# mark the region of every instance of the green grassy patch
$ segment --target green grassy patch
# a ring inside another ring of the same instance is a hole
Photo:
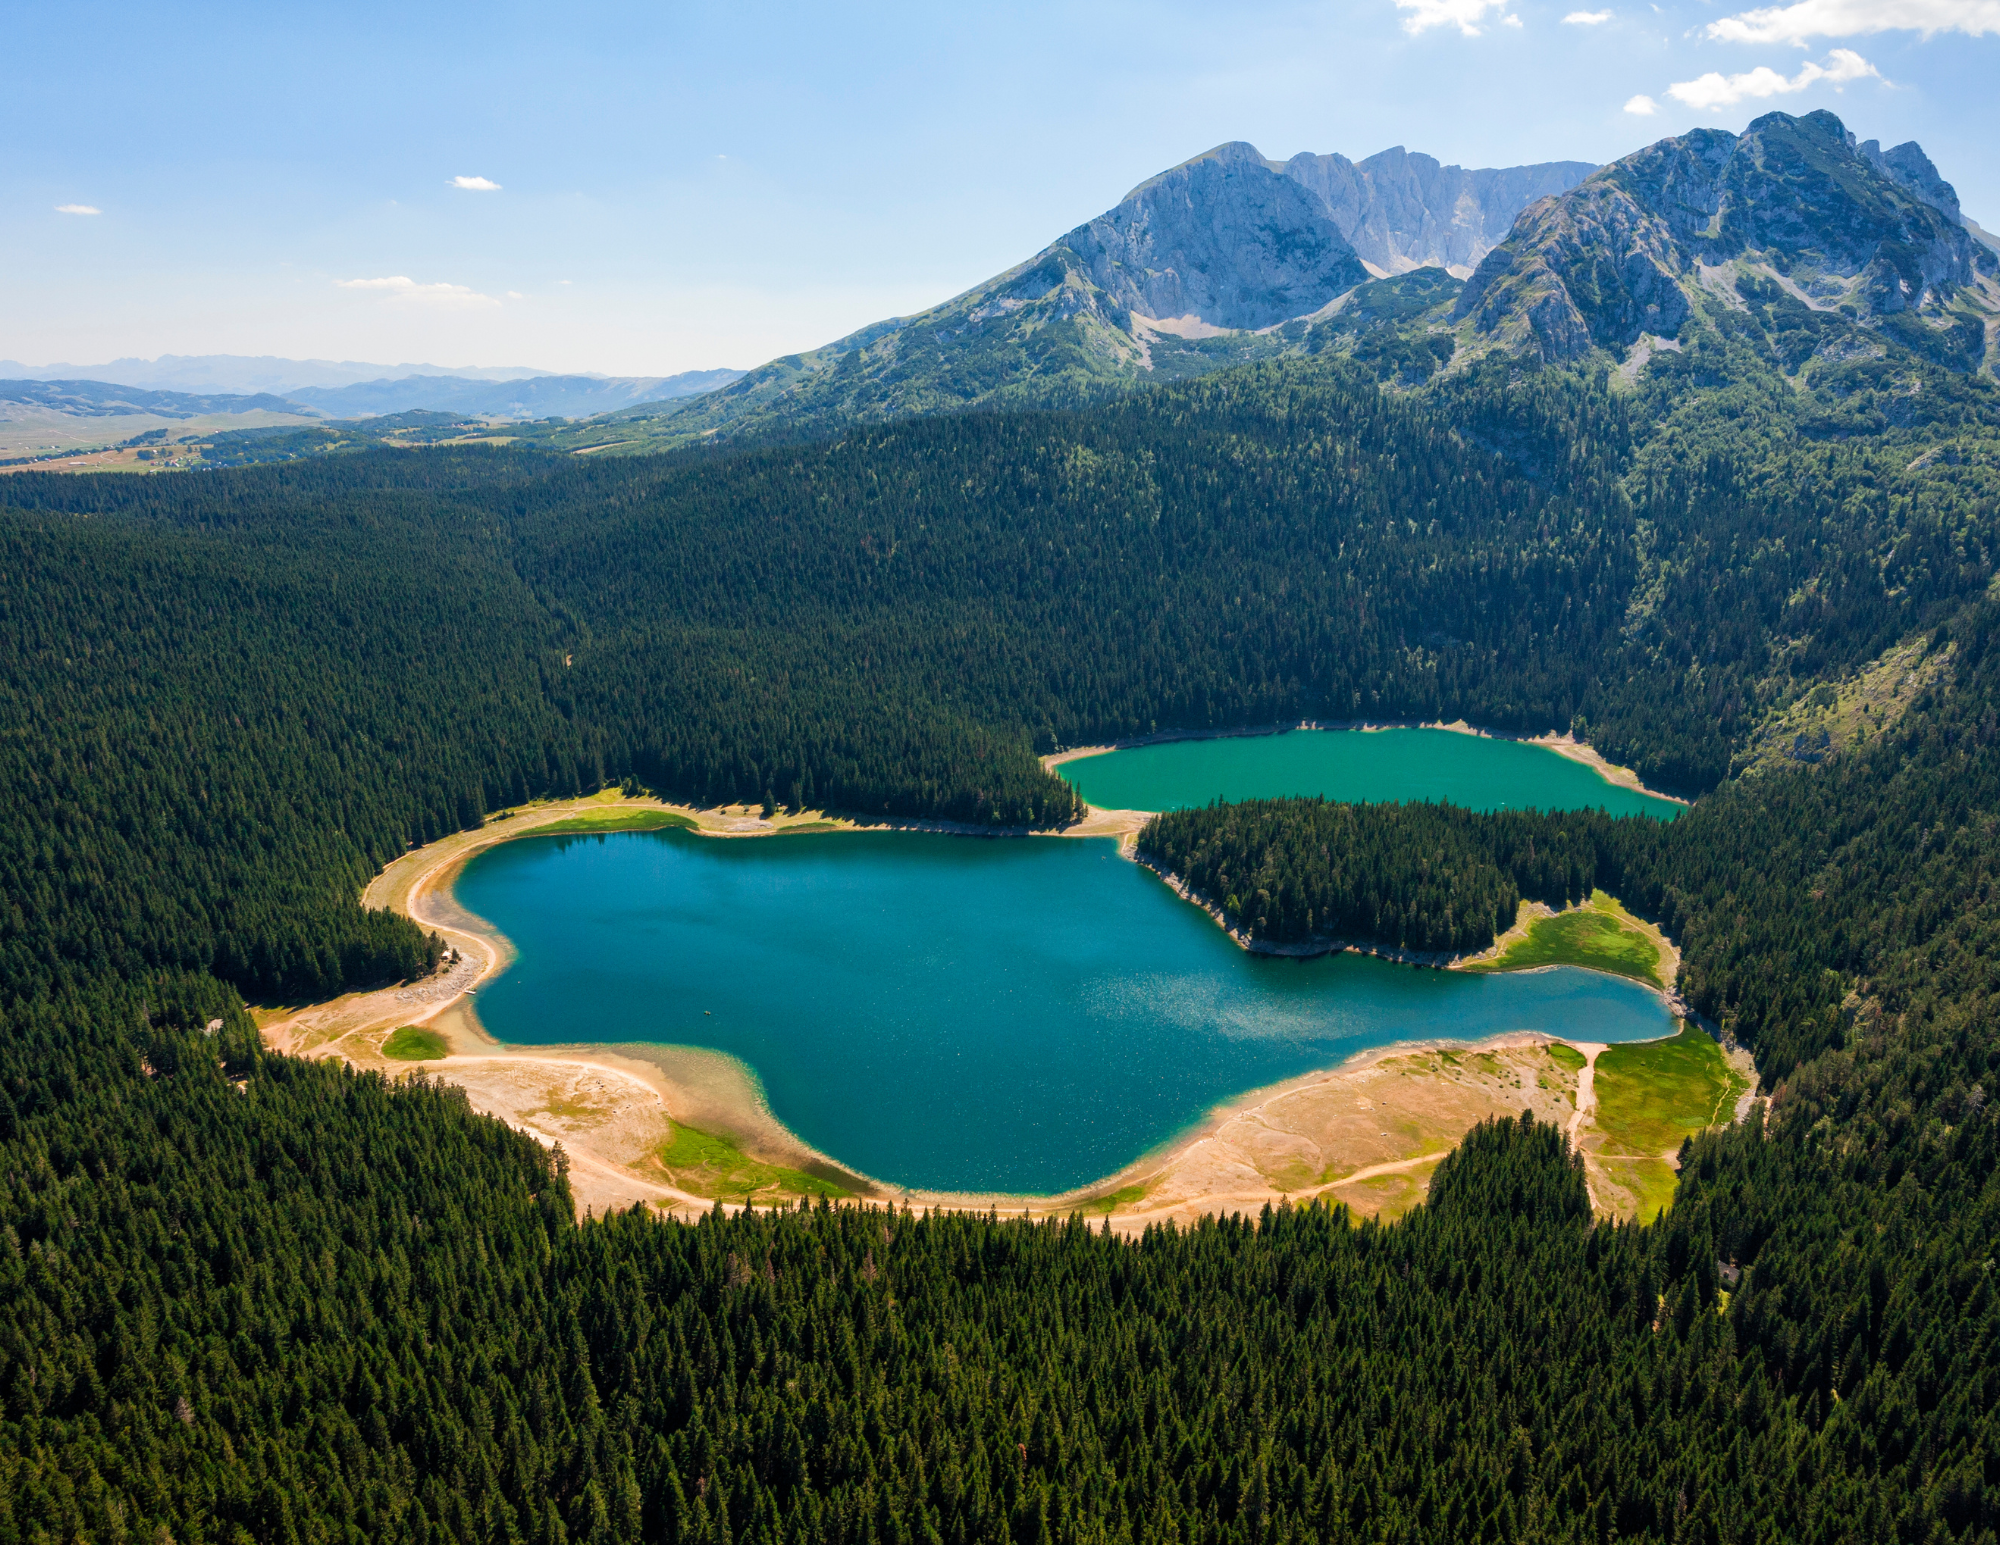
[[[1635,1158],[1604,1161],[1604,1175],[1615,1183],[1623,1186],[1635,1198],[1637,1222],[1652,1223],[1672,1207],[1678,1180],[1678,1171],[1663,1158]]]
[[[797,1169],[765,1163],[747,1155],[730,1139],[675,1122],[671,1140],[658,1151],[658,1159],[676,1186],[700,1195],[730,1201],[745,1201],[757,1195],[801,1195],[843,1198],[853,1194],[838,1185]]]
[[[1579,1072],[1588,1064],[1585,1055],[1571,1046],[1560,1042],[1550,1044],[1547,1049],[1548,1056],[1560,1066],[1571,1072]]]
[[[1658,969],[1659,948],[1653,938],[1630,924],[1617,901],[1598,891],[1590,905],[1533,921],[1525,937],[1512,943],[1499,958],[1462,968],[1477,971],[1510,971],[1550,965],[1575,965],[1635,979],[1655,988],[1664,988]]]
[[[614,809],[584,812],[547,825],[534,827],[527,835],[554,835],[671,829],[697,829],[698,822],[678,812],[652,808]]]
[[[1107,1216],[1121,1208],[1133,1205],[1144,1198],[1148,1187],[1142,1183],[1135,1183],[1087,1200],[1078,1209],[1085,1214]]]
[[[1608,1047],[1597,1059],[1595,1076],[1596,1110],[1593,1121],[1615,1151],[1654,1156],[1677,1149],[1685,1138],[1727,1121],[1747,1081],[1728,1065],[1718,1044],[1698,1029],[1684,1025],[1679,1034],[1665,1041]]]
[[[783,826],[778,829],[778,834],[793,834],[843,830],[843,823],[825,820],[814,820]]]
[[[383,1042],[381,1052],[384,1057],[396,1060],[413,1061],[436,1060],[447,1057],[450,1045],[440,1032],[412,1025],[396,1028]]]

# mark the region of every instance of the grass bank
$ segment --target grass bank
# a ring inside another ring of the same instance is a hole
[[[444,1035],[435,1030],[415,1025],[405,1025],[394,1030],[383,1042],[380,1053],[386,1058],[401,1061],[423,1061],[444,1059],[450,1052],[449,1043]]]
[[[1641,1221],[1651,1221],[1671,1205],[1678,1177],[1673,1157],[1685,1140],[1711,1127],[1728,1123],[1748,1081],[1728,1064],[1721,1047],[1700,1029],[1686,1023],[1675,1037],[1663,1041],[1607,1047],[1596,1060],[1594,1126],[1599,1136],[1594,1155],[1607,1179],[1631,1192]]]
[[[699,830],[699,823],[689,816],[673,811],[650,807],[615,806],[599,810],[587,811],[550,823],[524,828],[521,836],[539,836],[644,831],[671,829]]]
[[[849,1190],[806,1171],[761,1161],[745,1153],[731,1138],[674,1122],[671,1139],[656,1152],[657,1163],[677,1188],[730,1202],[749,1202],[762,1193],[767,1201],[799,1196],[845,1199],[853,1195]]]
[[[1483,972],[1520,970],[1553,965],[1578,966],[1627,977],[1663,992],[1668,985],[1663,968],[1663,940],[1628,912],[1617,900],[1598,889],[1587,903],[1563,912],[1534,919],[1521,936],[1505,943],[1497,955],[1460,965],[1462,970]]]

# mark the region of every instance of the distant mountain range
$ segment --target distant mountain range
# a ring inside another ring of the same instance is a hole
[[[660,402],[712,390],[737,378],[741,371],[715,370],[645,378],[546,375],[500,382],[456,376],[409,376],[330,387],[297,387],[283,393],[229,393],[152,389],[91,379],[0,379],[0,424],[105,420],[104,439],[121,438],[134,428],[221,415],[277,414],[299,419],[362,419],[425,410],[496,419],[586,418],[640,402]],[[107,421],[146,419],[148,424],[115,425]]]
[[[742,371],[721,369],[680,373],[669,377],[628,378],[581,375],[548,375],[498,382],[426,374],[373,380],[337,387],[307,387],[290,390],[286,396],[334,419],[360,418],[418,410],[453,412],[469,416],[513,419],[584,418],[646,402],[666,401],[708,392],[739,379]]]
[[[261,393],[288,395],[296,388],[345,386],[357,383],[414,376],[445,377],[481,381],[502,381],[557,374],[548,370],[529,367],[450,367],[427,364],[386,365],[355,361],[297,360],[268,356],[203,355],[197,356],[162,355],[155,359],[122,358],[97,365],[53,364],[35,366],[0,359],[0,376],[22,379],[109,381],[140,388],[212,394],[254,395]]]
[[[185,419],[214,414],[273,413],[310,417],[309,411],[296,401],[269,394],[209,394],[139,389],[125,385],[89,380],[0,380],[0,420],[45,414],[76,418],[153,417],[167,419]]]

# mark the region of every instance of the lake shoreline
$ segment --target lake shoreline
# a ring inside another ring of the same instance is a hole
[[[1226,1121],[1298,1090],[1364,1071],[1390,1057],[1553,1044],[1560,1038],[1524,1032],[1478,1043],[1430,1036],[1376,1047],[1278,1084],[1258,1086],[1221,1102],[1181,1132],[1099,1180],[1058,1193],[964,1193],[902,1186],[874,1179],[807,1145],[772,1113],[754,1070],[714,1048],[598,1041],[563,1047],[513,1045],[495,1039],[476,1014],[476,990],[501,975],[517,956],[510,939],[459,903],[454,883],[476,852],[537,835],[590,835],[644,828],[664,810],[697,836],[779,836],[793,826],[812,831],[914,831],[963,836],[1063,835],[1116,837],[1122,855],[1135,858],[1133,836],[1149,813],[1088,808],[1084,820],[1057,831],[1004,831],[944,821],[826,819],[822,812],[763,819],[742,806],[700,810],[605,791],[585,798],[520,808],[393,860],[363,891],[363,905],[391,907],[444,937],[459,958],[437,977],[344,998],[346,1030],[302,1028],[311,1008],[266,1026],[275,1045],[306,1055],[335,1055],[397,1076],[412,1068],[380,1058],[380,1040],[398,1023],[428,1024],[445,1032],[451,1049],[445,1059],[416,1066],[465,1085],[477,1108],[570,1153],[580,1208],[645,1202],[681,1216],[707,1209],[712,1200],[674,1186],[666,1170],[618,1149],[549,1117],[559,1100],[532,1109],[526,1091],[559,1076],[584,1081],[599,1094],[629,1086],[643,1090],[664,1143],[670,1122],[726,1138],[752,1158],[824,1180],[864,1201],[1051,1216],[1082,1210],[1137,1216],[1106,1201],[1177,1170]],[[1349,950],[1399,964],[1448,968],[1456,959],[1337,939],[1282,946],[1239,938],[1216,908],[1151,862],[1139,860],[1254,954],[1303,957]],[[1278,733],[1280,728],[1152,737],[1143,742]],[[1048,760],[1050,765],[1090,752],[1077,747]]]
[[[1433,1052],[1462,1056],[1548,1047],[1561,1037],[1520,1030],[1474,1039],[1440,1036],[1406,1037],[1372,1046],[1277,1082],[1257,1084],[1217,1101],[1176,1132],[1105,1175],[1057,1192],[972,1191],[904,1184],[880,1179],[806,1143],[773,1113],[753,1070],[721,1051],[695,1046],[587,1046],[568,1049],[515,1047],[495,1039],[479,1021],[472,999],[460,999],[455,1025],[467,1053],[492,1065],[517,1055],[540,1061],[571,1056],[614,1056],[622,1069],[645,1062],[667,1119],[732,1139],[754,1157],[832,1179],[859,1200],[913,1207],[1048,1217],[1083,1211],[1112,1216],[1129,1225],[1158,1213],[1122,1193],[1188,1189],[1191,1176],[1207,1159],[1200,1151],[1228,1124],[1293,1099],[1302,1091],[1349,1083],[1379,1064]],[[427,883],[413,888],[412,917],[427,924],[464,925],[476,916],[446,892],[462,871],[469,850],[433,865]],[[1215,1194],[1198,1188],[1175,1204],[1178,1215],[1246,1200],[1239,1184]],[[494,954],[513,949],[492,925],[479,918],[478,933]],[[455,1058],[440,1069],[447,1077],[453,1074]],[[1675,1034],[1679,1026],[1670,1023],[1660,1037]],[[1385,1162],[1405,1162],[1393,1154]]]

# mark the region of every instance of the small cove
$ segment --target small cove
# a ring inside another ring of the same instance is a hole
[[[1673,801],[1610,782],[1591,766],[1531,743],[1430,728],[1378,730],[1297,730],[1271,734],[1194,738],[1130,747],[1061,763],[1056,769],[1089,803],[1102,809],[1158,811],[1204,805],[1219,797],[1225,801],[1315,795],[1348,802],[1441,801],[1473,809],[1603,809],[1614,815],[1640,814],[1671,820],[1681,808]]]
[[[637,1041],[706,1047],[736,1057],[756,1074],[774,1115],[808,1144],[878,1180],[921,1189],[1046,1194],[1092,1183],[1183,1132],[1219,1102],[1395,1042],[1437,1038],[1471,1042],[1518,1030],[1615,1043],[1670,1034],[1673,1023],[1658,997],[1633,983],[1570,968],[1487,977],[1416,969],[1350,954],[1301,961],[1249,955],[1108,840],[987,841],[914,833],[833,833],[734,842],[672,831],[510,841],[474,856],[455,883],[457,899],[512,940],[518,958],[478,994],[480,1019],[499,1040],[519,1044]]]

